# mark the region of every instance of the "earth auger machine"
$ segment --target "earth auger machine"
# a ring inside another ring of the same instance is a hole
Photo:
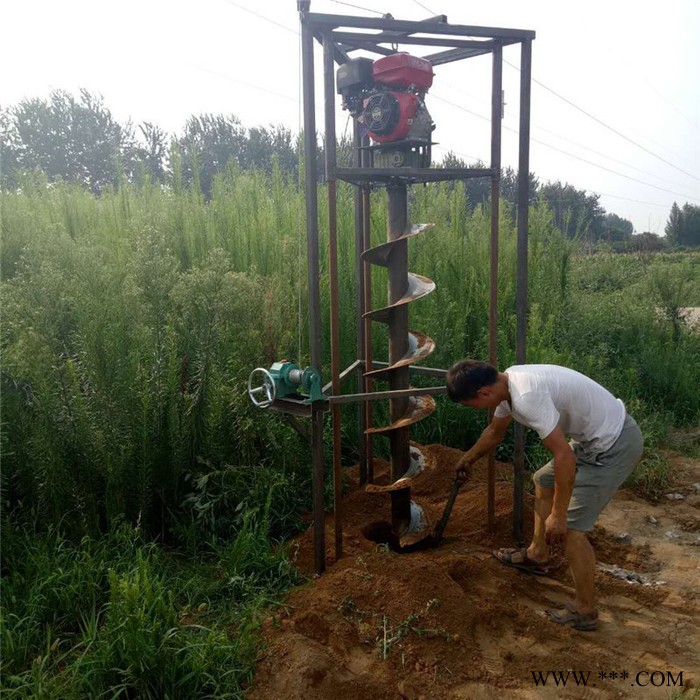
[[[416,373],[442,380],[447,370],[417,365],[432,353],[436,343],[425,334],[409,327],[409,306],[434,291],[435,282],[408,269],[408,247],[411,239],[429,230],[431,224],[409,224],[408,188],[416,184],[481,177],[491,178],[491,283],[489,329],[489,360],[496,365],[496,295],[502,101],[502,49],[511,44],[521,44],[521,115],[518,200],[518,333],[516,361],[524,361],[527,207],[529,160],[529,96],[532,31],[448,24],[444,15],[418,21],[311,13],[309,0],[298,0],[301,34],[309,324],[310,366],[303,369],[287,359],[252,371],[247,389],[255,405],[310,419],[314,477],[314,550],[317,575],[326,565],[323,489],[324,473],[323,438],[324,412],[332,412],[335,534],[336,558],[342,557],[342,515],[340,485],[340,405],[363,402],[359,417],[360,434],[364,436],[360,451],[360,476],[366,490],[391,499],[391,521],[365,533],[372,539],[390,540],[399,552],[423,539],[430,547],[440,540],[459,486],[456,481],[439,525],[430,537],[423,509],[411,499],[411,484],[430,471],[420,450],[410,443],[410,427],[435,411],[434,396],[445,393],[445,385],[411,388],[409,376]],[[435,127],[426,104],[437,66],[484,54],[493,55],[491,165],[483,168],[431,168],[432,133]],[[339,179],[355,186],[355,218],[357,341],[357,360],[344,370],[340,369],[337,253],[336,184]],[[321,385],[320,314],[314,60],[314,41],[323,45],[325,163],[328,203],[331,357],[331,383]],[[335,119],[338,93],[353,120],[354,162],[349,168],[337,165]],[[381,188],[387,192],[387,236],[381,245],[370,245],[370,191]],[[379,484],[374,481],[372,440],[376,435],[389,438],[391,459],[389,483]],[[387,269],[387,304],[379,308],[371,308],[372,268],[377,265]],[[524,456],[518,458],[517,437],[514,501],[514,532],[522,523]],[[388,336],[388,358],[379,361],[372,357],[373,325],[385,325]],[[389,400],[389,425],[373,426],[372,401]],[[488,512],[491,525],[494,511],[494,470],[491,458]],[[358,393],[342,394],[341,382],[356,376]],[[417,46],[440,47],[424,57],[414,53]],[[388,390],[376,391],[376,381],[388,382]],[[411,52],[399,50],[401,43],[411,46]],[[359,50],[373,57],[351,55]]]

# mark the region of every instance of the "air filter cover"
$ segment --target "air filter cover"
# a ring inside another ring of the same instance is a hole
[[[427,90],[433,83],[433,65],[428,60],[405,53],[398,53],[376,60],[372,65],[372,77],[377,82],[399,88],[407,88],[412,87],[418,90]]]

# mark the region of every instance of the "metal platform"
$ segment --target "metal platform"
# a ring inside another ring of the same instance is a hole
[[[370,184],[381,185],[390,184],[394,181],[409,184],[491,177],[493,176],[495,170],[488,168],[479,169],[473,168],[414,168],[408,167],[386,168],[339,168],[335,170],[336,178],[357,185],[366,185]]]

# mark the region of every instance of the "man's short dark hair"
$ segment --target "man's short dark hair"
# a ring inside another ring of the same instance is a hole
[[[446,377],[447,392],[450,399],[455,402],[459,402],[476,398],[479,389],[495,384],[498,378],[498,371],[491,365],[483,361],[468,359],[464,359],[452,365],[448,371]]]

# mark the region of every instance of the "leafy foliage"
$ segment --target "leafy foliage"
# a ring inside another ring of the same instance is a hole
[[[271,280],[251,271],[254,255],[264,267],[261,230],[274,230],[259,210],[238,211],[228,203],[229,189],[223,188],[211,208],[201,202],[180,218],[184,203],[151,186],[105,194],[99,199],[66,184],[51,190],[3,194],[4,303],[2,389],[5,447],[3,458],[9,505],[28,515],[36,508],[45,523],[59,522],[75,534],[105,532],[116,517],[140,520],[165,537],[182,500],[185,477],[201,472],[200,459],[232,464],[259,465],[273,458],[268,446],[277,444],[293,470],[301,467],[301,450],[287,428],[269,416],[253,415],[243,387],[251,366],[268,363],[291,350],[287,299],[295,297],[285,280]],[[232,213],[252,238],[235,243],[224,236]],[[215,246],[216,240],[237,251],[236,259]],[[274,241],[268,237],[270,253],[274,253]],[[257,217],[252,226],[243,216]],[[210,240],[198,232],[211,230]]]
[[[469,211],[473,212],[476,208],[491,203],[491,182],[484,178],[469,178],[458,182],[463,186],[468,204]],[[510,213],[513,214],[518,200],[518,179],[517,172],[510,167],[501,168],[500,199],[511,204]],[[458,157],[452,152],[448,152],[437,167],[448,168],[473,168],[482,169],[488,167],[485,163],[478,161],[469,164],[463,159]],[[534,204],[539,186],[539,182],[534,173],[530,173],[528,181],[528,198],[529,204]],[[448,183],[448,188],[452,189],[456,183]]]
[[[119,126],[99,98],[82,89],[80,103],[66,91],[54,91],[49,100],[25,100],[17,106],[0,112],[0,132],[5,142],[3,186],[17,187],[23,170],[41,170],[52,181],[58,178],[89,185],[96,193],[123,178],[132,182],[150,181],[167,184],[177,189],[188,185],[208,200],[212,195],[215,178],[231,169],[256,169],[270,173],[275,165],[285,174],[295,178],[299,175],[301,134],[294,137],[289,129],[281,125],[246,128],[234,114],[193,114],[187,121],[181,134],[170,137],[158,125],[148,122],[139,125],[135,135],[131,124]],[[556,226],[569,237],[580,237],[592,244],[601,239],[610,243],[626,241],[633,232],[632,223],[604,210],[599,203],[599,196],[560,182],[541,184],[533,172],[528,177],[528,201],[532,206],[537,196],[543,197],[553,212]],[[490,201],[491,187],[489,180],[472,178],[460,182],[465,191],[470,212]],[[501,171],[501,198],[510,204],[511,215],[517,202],[518,174],[510,166]],[[343,135],[336,146],[339,164],[350,166],[352,157],[352,141]],[[468,167],[466,162],[450,151],[437,167]],[[318,147],[317,165],[320,181],[324,178],[325,143]],[[484,168],[484,163],[475,161],[469,167]],[[684,242],[678,245],[696,245]]]
[[[575,238],[579,237],[587,241],[592,242],[601,238],[606,230],[605,213],[599,202],[600,195],[587,193],[568,184],[563,184],[558,181],[553,183],[549,183],[540,188],[539,195],[550,208],[554,214],[554,219],[557,227],[569,238]]]
[[[163,187],[152,162],[134,184],[125,180],[95,196],[82,185],[50,181],[42,174],[18,174],[18,188],[0,192],[3,320],[0,349],[3,544],[2,675],[8,697],[241,697],[254,658],[257,611],[297,578],[288,560],[273,543],[298,530],[311,495],[308,445],[274,415],[252,409],[244,389],[249,370],[286,357],[308,365],[303,192],[278,159],[252,172],[238,164],[212,174],[207,198],[193,168],[196,150],[173,152],[171,187]],[[681,318],[680,306],[700,305],[697,255],[580,255],[579,242],[560,232],[556,212],[539,196],[530,208],[528,361],[561,363],[585,372],[622,398],[642,426],[652,449],[669,425],[695,425],[700,415],[700,339]],[[411,220],[434,222],[435,228],[411,241],[409,267],[436,280],[438,289],[411,308],[411,324],[437,340],[434,366],[447,366],[460,356],[486,357],[488,345],[490,207],[462,185],[440,183],[411,190]],[[338,186],[341,365],[355,360],[355,250],[351,187]],[[512,205],[502,201],[498,283],[499,366],[514,363],[516,230]],[[411,432],[417,440],[466,447],[479,435],[486,417],[440,400],[436,414]],[[320,196],[322,314],[328,313],[327,198]],[[662,489],[665,465],[650,453],[635,479],[648,493]],[[374,192],[371,205],[373,243],[384,239],[386,204],[383,192]],[[356,412],[343,410],[343,454],[351,460],[357,440]],[[374,307],[385,304],[385,271],[376,270],[372,290]],[[386,357],[387,336],[379,330],[373,334],[374,357]],[[162,136],[152,132],[150,152],[158,154]],[[321,341],[328,354],[330,328],[323,322]],[[543,455],[529,444],[528,459],[535,465]],[[512,443],[506,441],[499,456],[507,460]]]
[[[4,697],[84,698],[89,697],[195,697],[240,698],[249,679],[258,643],[256,632],[261,604],[271,602],[297,578],[282,552],[272,550],[269,538],[269,506],[244,512],[242,528],[227,547],[206,556],[199,556],[191,568],[146,541],[139,529],[120,524],[106,538],[85,538],[76,545],[62,538],[54,529],[43,535],[17,531],[4,536],[4,564],[10,573],[3,577],[3,597],[0,612],[1,666]]]
[[[613,213],[607,213],[604,218],[603,229],[603,235],[607,241],[622,241],[627,239],[633,234],[634,230],[633,224],[629,221],[620,217]]]
[[[665,228],[665,232],[668,240],[671,245],[679,247],[700,247],[700,206],[692,205],[686,202],[681,209],[675,201],[672,206],[668,221]]]
[[[309,497],[306,443],[272,415],[252,410],[243,389],[249,370],[287,356],[304,364],[308,329],[304,306],[306,271],[300,245],[304,194],[275,167],[271,174],[235,172],[214,178],[211,201],[205,201],[191,187],[172,193],[147,182],[94,196],[67,183],[47,189],[41,181],[28,181],[22,192],[3,192],[3,354],[2,381],[5,499],[15,517],[45,525],[57,523],[76,536],[106,532],[122,516],[167,540],[183,536],[188,543],[231,536],[251,478],[256,499],[280,479],[296,494],[288,510],[276,496],[272,529],[282,537],[292,532]],[[650,409],[661,404],[681,425],[698,418],[698,396],[691,388],[696,380],[698,340],[688,329],[679,311],[697,296],[695,267],[668,260],[657,266],[642,256],[574,257],[575,244],[558,232],[552,211],[541,201],[531,208],[529,360],[566,364],[588,373],[627,400],[641,398]],[[471,214],[465,189],[444,183],[412,191],[412,220],[434,221],[436,228],[411,242],[410,267],[438,281],[438,290],[411,309],[412,323],[438,341],[434,364],[446,367],[458,357],[487,355],[489,210],[478,206]],[[355,296],[353,225],[350,187],[340,187],[339,251],[342,365],[354,360]],[[515,223],[506,202],[501,215],[499,303],[501,366],[513,363],[515,343]],[[484,418],[439,402],[437,418],[417,425],[415,439],[465,446],[479,431]],[[373,194],[373,236],[380,242],[386,215],[383,193]],[[345,411],[344,452],[351,459],[358,434],[352,411]],[[321,249],[323,304],[328,309],[325,237]],[[379,272],[373,286],[374,306],[382,306],[385,286]],[[375,357],[386,356],[386,334],[374,333]],[[327,323],[322,326],[322,347],[329,348]],[[322,222],[327,216],[325,198],[320,198]]]
[[[25,99],[9,110],[2,123],[4,148],[3,157],[3,181],[12,185],[17,185],[19,172],[26,170],[40,170],[52,180],[60,179],[79,183],[98,193],[118,182],[125,168],[129,170],[133,149],[133,137],[130,126],[123,127],[113,117],[100,98],[81,89],[79,100],[66,91],[54,90],[48,99]]]

